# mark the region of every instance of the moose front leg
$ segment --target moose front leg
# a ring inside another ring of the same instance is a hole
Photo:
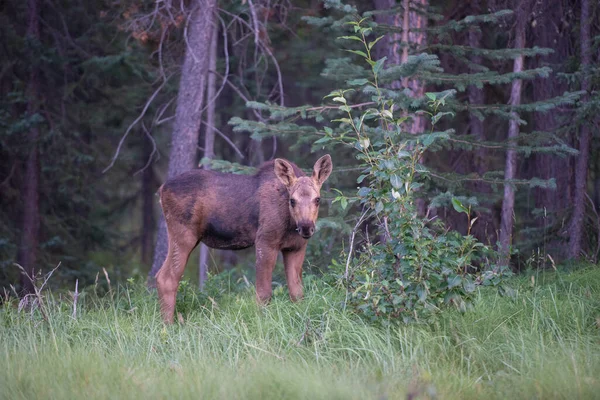
[[[290,299],[293,301],[297,301],[303,298],[302,273],[302,267],[306,250],[306,244],[301,249],[292,251],[282,251],[283,258]]]
[[[256,293],[258,304],[266,304],[269,302],[272,295],[272,275],[277,259],[277,250],[274,249],[267,245],[256,243]]]

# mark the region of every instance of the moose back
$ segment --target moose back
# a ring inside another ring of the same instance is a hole
[[[295,301],[302,297],[302,266],[306,250],[307,240],[313,235],[318,214],[321,187],[332,171],[332,162],[330,155],[325,155],[315,162],[312,175],[308,177],[294,164],[281,158],[263,164],[254,176],[221,173],[208,170],[192,170],[167,181],[159,190],[160,200],[166,222],[168,234],[168,253],[165,261],[156,276],[156,281],[163,319],[170,324],[173,320],[177,289],[191,251],[201,242],[212,248],[237,250],[255,246],[256,254],[256,294],[259,304],[268,302],[272,294],[272,275],[278,252],[282,253],[290,298]]]

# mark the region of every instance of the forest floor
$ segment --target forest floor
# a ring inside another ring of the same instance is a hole
[[[0,399],[104,399],[123,398],[148,399],[171,398],[216,399],[461,399],[480,398],[491,399],[524,398],[551,399],[600,398],[600,267],[590,266],[569,272],[531,272],[512,278],[509,283],[516,293],[512,298],[499,296],[494,289],[482,288],[477,294],[473,310],[462,314],[452,310],[443,312],[432,324],[373,327],[343,308],[344,292],[309,280],[305,300],[292,305],[281,289],[268,307],[257,307],[252,291],[223,295],[215,299],[197,295],[188,287],[183,289],[179,308],[184,322],[166,327],[160,321],[155,295],[136,283],[112,289],[100,297],[91,287],[79,295],[76,314],[73,318],[73,300],[69,293],[44,293],[42,311],[19,311],[15,301],[0,306]]]

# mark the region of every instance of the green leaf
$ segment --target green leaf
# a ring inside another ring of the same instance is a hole
[[[380,71],[383,66],[384,62],[386,61],[387,57],[383,57],[375,63],[376,64],[372,66],[373,72],[376,75],[378,75]]]
[[[347,50],[349,49],[345,50],[345,51],[353,53],[361,56],[365,58],[365,59],[369,59],[368,58],[367,54],[362,51],[358,50]]]
[[[372,28],[368,27],[369,28],[363,28],[362,27],[361,32],[365,37],[370,35],[372,32]]]
[[[464,289],[467,293],[471,293],[474,292],[476,287],[474,283],[471,278],[466,278],[463,283],[463,287]]]
[[[347,84],[353,86],[360,86],[368,83],[370,82],[366,79],[362,78],[358,79],[354,79],[347,81]]]
[[[400,177],[398,175],[394,174],[390,177],[390,182],[395,189],[398,189],[402,187],[404,183]]]
[[[352,123],[351,119],[347,118],[341,118],[339,119],[335,119],[331,121],[333,122],[337,122],[350,124]]]
[[[434,93],[428,92],[426,93],[425,93],[427,97],[431,100],[435,101],[436,99],[436,95]]]
[[[340,201],[342,209],[345,210],[348,204],[347,198],[342,196]]]
[[[425,287],[421,285],[420,285],[417,290],[417,294],[420,301],[424,302],[426,300],[427,296],[427,291]]]
[[[389,110],[382,110],[381,113],[381,115],[390,119],[393,119],[393,115],[391,111]]]
[[[372,60],[367,58],[366,61],[372,68],[376,63],[376,62]]]
[[[426,134],[428,135],[424,135],[421,137],[423,141],[423,146],[427,147],[431,145],[434,141],[435,139],[435,135],[433,134]]]
[[[381,213],[379,212],[383,211],[384,206],[382,202],[380,201],[376,203],[375,210],[376,213]]]
[[[462,213],[468,214],[469,213],[468,209],[456,198],[454,196],[451,200],[453,207],[457,212]]]
[[[339,97],[335,97],[331,100],[345,104],[347,103],[347,100],[343,97],[341,97],[337,96]]]
[[[450,289],[458,286],[461,285],[462,281],[462,280],[461,276],[457,275],[451,275],[448,279],[448,288]]]
[[[370,193],[371,189],[372,188],[366,187],[361,187],[358,192],[358,196],[363,197],[367,196]]]
[[[323,97],[324,99],[327,98],[331,97],[335,97],[343,95],[342,91],[336,90],[334,91],[333,91]]]
[[[373,41],[368,43],[368,49],[371,50],[374,45],[381,39],[386,35],[381,35],[383,36],[380,36]]]
[[[362,39],[360,37],[356,36],[341,36],[336,39],[339,39],[353,40],[357,41],[362,42]]]
[[[330,137],[323,137],[319,139],[314,142],[314,144],[317,144],[326,143],[332,140]]]

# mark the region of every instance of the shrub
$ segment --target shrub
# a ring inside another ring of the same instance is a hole
[[[326,96],[336,103],[343,116],[332,121],[338,124],[334,129],[326,127],[324,136],[318,143],[336,142],[356,149],[356,157],[364,168],[357,180],[360,187],[355,198],[348,198],[341,193],[333,202],[339,202],[344,209],[351,203],[359,204],[363,211],[361,218],[374,220],[378,227],[377,240],[367,240],[359,256],[348,263],[344,274],[349,295],[349,302],[358,313],[376,321],[388,321],[400,319],[406,322],[427,319],[444,305],[452,305],[466,311],[477,284],[498,285],[509,271],[495,265],[496,254],[470,235],[470,229],[477,219],[470,219],[470,208],[465,207],[459,199],[452,198],[453,208],[469,217],[469,231],[466,236],[446,229],[438,219],[429,220],[417,213],[418,192],[428,175],[428,170],[420,161],[425,151],[433,144],[448,138],[448,132],[435,132],[434,127],[440,119],[454,113],[441,111],[446,101],[455,92],[427,93],[427,110],[417,111],[431,118],[431,131],[420,135],[408,135],[402,130],[412,115],[396,106],[394,91],[380,87],[379,80],[386,59],[373,60],[371,53],[372,47],[381,37],[370,42],[371,29],[362,21],[349,23],[354,31],[353,35],[341,37],[354,43],[360,42],[364,48],[350,51],[361,56],[370,67],[370,78],[356,79],[346,82],[355,88],[337,90]],[[359,93],[370,95],[369,108],[364,109],[349,102]]]

